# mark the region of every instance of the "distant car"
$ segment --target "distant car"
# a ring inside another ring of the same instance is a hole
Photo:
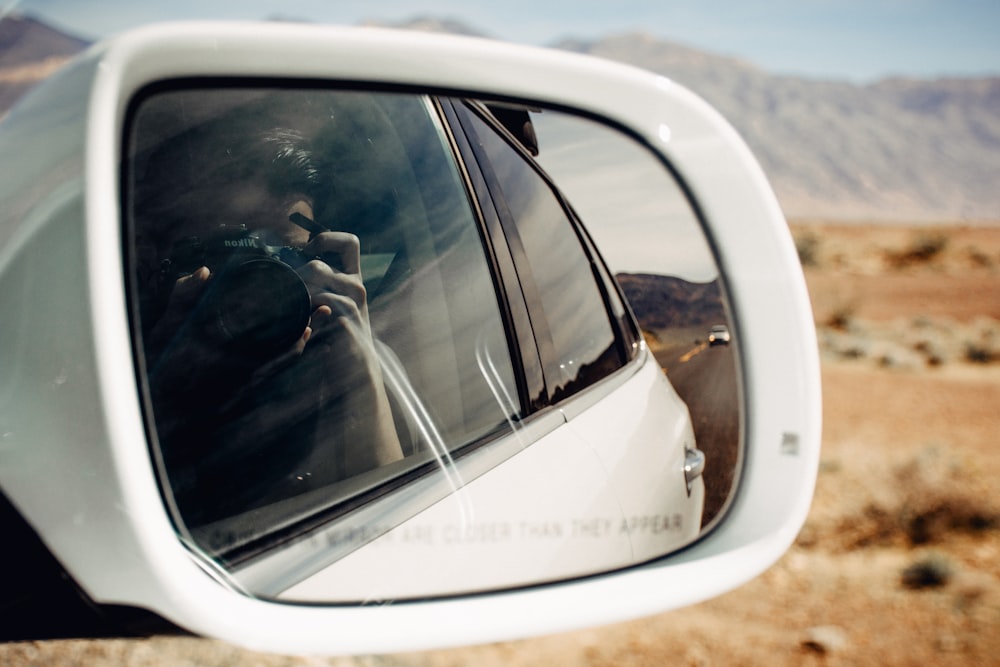
[[[710,346],[723,345],[728,345],[731,341],[731,335],[726,325],[720,325],[713,325],[709,331],[708,340]]]

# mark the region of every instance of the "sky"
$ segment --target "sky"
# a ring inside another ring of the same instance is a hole
[[[456,19],[491,37],[544,46],[565,37],[590,39],[639,29],[656,37],[745,60],[773,73],[864,83],[891,76],[919,77],[1000,75],[1000,0],[714,0],[623,0],[616,2],[587,2],[583,0],[506,0],[502,2],[477,0],[93,0],[0,0],[1,11],[31,14],[78,36],[95,39],[150,22],[180,19],[262,19],[278,17],[349,25],[368,20],[399,22],[420,15]]]

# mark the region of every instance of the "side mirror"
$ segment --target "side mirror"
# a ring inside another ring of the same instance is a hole
[[[101,44],[37,90],[0,125],[0,152],[23,156],[19,169],[0,180],[0,361],[0,424],[5,452],[0,477],[4,496],[97,609],[138,609],[199,634],[276,652],[390,651],[489,641],[600,623],[691,604],[737,586],[763,571],[788,547],[806,515],[817,470],[820,420],[818,363],[809,300],[790,236],[764,175],[734,131],[705,103],[663,77],[589,58],[461,38],[317,26],[194,24],[141,29]]]

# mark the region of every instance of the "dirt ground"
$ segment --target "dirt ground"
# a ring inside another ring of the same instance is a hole
[[[396,665],[442,666],[459,665],[1000,665],[1000,467],[1000,225],[969,228],[834,226],[812,222],[792,225],[815,306],[823,363],[824,422],[822,462],[812,511],[793,548],[770,570],[746,586],[700,605],[630,622],[510,643],[402,655],[320,659],[250,653],[218,642],[186,638],[18,643],[0,646],[0,664]]]

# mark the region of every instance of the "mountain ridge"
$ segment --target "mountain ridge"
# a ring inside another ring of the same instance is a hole
[[[22,66],[55,57],[70,57],[87,47],[90,42],[58,30],[30,16],[18,16],[6,16],[0,22],[0,69]]]
[[[1000,77],[886,78],[866,85],[831,79],[815,79],[768,73],[748,61],[661,39],[647,32],[631,31],[590,39],[568,37],[553,42],[552,47],[632,64],[663,75],[697,93],[721,112],[743,137],[761,164],[788,218],[860,221],[965,222],[1000,221]],[[0,114],[29,87],[68,57],[86,46],[86,41],[64,34],[31,17],[14,19],[0,20]],[[363,24],[485,37],[489,36],[457,19],[420,15],[406,21],[390,23],[368,20]]]
[[[711,325],[727,321],[718,280],[703,283],[691,282],[679,277],[642,273],[618,273],[615,277],[643,329],[654,332],[700,326],[706,329]]]

